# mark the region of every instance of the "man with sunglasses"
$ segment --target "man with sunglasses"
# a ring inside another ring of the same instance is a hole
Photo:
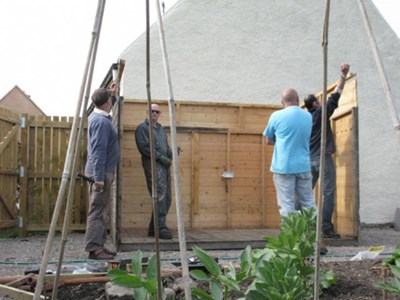
[[[158,219],[159,239],[172,239],[172,234],[169,230],[166,224],[166,219],[171,203],[171,176],[170,169],[172,157],[172,152],[169,146],[167,137],[162,126],[158,121],[161,114],[160,107],[156,104],[151,104],[151,120],[146,119],[146,120],[137,126],[135,134],[136,145],[141,155],[143,168],[149,193],[152,195],[152,178],[150,145],[149,130],[149,126],[153,126],[155,158],[156,164],[156,168],[157,192],[158,200],[157,204],[158,208]],[[153,213],[152,213],[147,235],[153,238],[155,234]]]

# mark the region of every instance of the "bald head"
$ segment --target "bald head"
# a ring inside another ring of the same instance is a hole
[[[289,89],[287,89],[282,92],[282,100],[281,98],[282,103],[284,106],[299,105],[299,97],[297,91],[291,88]]]
[[[151,106],[151,121],[154,127],[156,125],[161,114],[160,106],[157,104],[153,103]]]

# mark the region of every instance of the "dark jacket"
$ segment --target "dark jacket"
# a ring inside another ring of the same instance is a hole
[[[150,160],[150,150],[149,127],[149,122],[150,121],[146,120],[137,126],[135,136],[136,144],[138,149],[141,154],[142,160]],[[163,128],[158,122],[156,126],[153,130],[154,138],[155,156],[155,160],[159,161],[161,156],[165,156],[169,159],[172,159],[172,152],[168,144],[168,140]]]
[[[307,110],[312,114],[312,131],[310,141],[310,154],[312,158],[315,157],[320,156],[321,140],[321,131],[322,111],[322,107],[318,105],[318,107]],[[326,106],[327,118],[327,122],[326,129],[327,127],[326,142],[326,154],[333,154],[336,150],[335,142],[333,136],[330,119],[338,105],[339,99],[341,95],[336,92],[330,95],[327,102]]]

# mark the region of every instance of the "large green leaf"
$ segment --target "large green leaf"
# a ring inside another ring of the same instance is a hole
[[[132,269],[135,275],[141,276],[142,272],[142,258],[143,256],[141,250],[137,250],[134,254],[132,258]]]
[[[208,300],[213,300],[213,297],[203,290],[199,288],[192,288],[191,291],[191,295],[197,298],[197,299]]]
[[[254,300],[269,299],[265,297],[267,296],[266,295],[262,293],[257,290],[253,290],[248,292],[245,299],[248,300]]]
[[[328,271],[322,274],[320,281],[320,287],[324,289],[329,287],[335,284],[336,284],[336,275],[332,270],[328,270]]]
[[[190,271],[190,275],[195,279],[202,281],[208,281],[210,279],[208,275],[203,271],[199,269],[195,269],[195,270]]]
[[[155,278],[151,279],[147,279],[143,284],[143,285],[146,289],[148,291],[152,294],[155,295],[157,292],[157,287],[158,289],[157,283],[157,279]],[[161,288],[163,288],[162,285]]]
[[[396,293],[400,293],[400,290],[398,288],[394,287],[391,285],[383,283],[380,283],[374,286],[378,287],[377,288],[385,290],[391,292]]]
[[[196,246],[193,246],[193,250],[201,262],[202,262],[204,266],[211,275],[216,277],[217,276],[220,274],[221,274],[221,270],[219,266],[215,260],[208,255],[205,251],[200,248]]]
[[[148,294],[149,294],[147,290],[144,288],[135,288],[134,291],[134,299],[137,300],[144,300],[148,299]]]
[[[108,272],[107,276],[111,278],[112,281],[115,278],[128,275],[128,272],[120,270],[121,269],[112,269]]]
[[[211,280],[209,284],[210,286],[211,294],[214,300],[222,300],[223,298],[223,291],[222,289],[216,280]]]
[[[241,268],[241,272],[248,272],[250,268],[252,260],[251,246],[247,245],[244,250],[241,254],[240,256]]]
[[[391,265],[390,267],[391,271],[394,275],[395,276],[398,278],[400,278],[400,267],[399,267],[395,265]]]
[[[151,279],[156,279],[157,281],[157,260],[155,255],[153,256],[152,256],[148,262],[148,266],[146,272],[146,277],[148,280]]]
[[[231,290],[240,291],[240,287],[238,283],[235,280],[227,278],[227,277],[221,274],[216,278]]]
[[[112,282],[113,282],[118,285],[121,286],[132,288],[139,288],[143,287],[143,282],[138,276],[130,274],[125,275],[127,276],[120,276],[113,279]]]

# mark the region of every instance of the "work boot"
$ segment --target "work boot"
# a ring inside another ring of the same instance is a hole
[[[103,247],[103,251],[108,254],[111,255],[116,256],[117,254],[117,252],[111,250],[105,247]]]
[[[340,239],[340,234],[333,232],[335,231],[331,228],[327,229],[324,229],[323,232],[323,238],[327,238]]]
[[[161,228],[163,229],[159,229],[159,238],[162,239],[172,239],[172,234],[169,230],[168,228]],[[154,237],[155,235],[154,230],[149,230],[148,232],[148,236],[150,237]]]
[[[167,227],[164,227],[159,230],[159,238],[162,239],[172,239],[172,234]]]
[[[89,259],[102,260],[110,260],[114,258],[114,256],[110,254],[108,254],[103,250],[105,249],[100,248],[90,252],[89,255]]]

